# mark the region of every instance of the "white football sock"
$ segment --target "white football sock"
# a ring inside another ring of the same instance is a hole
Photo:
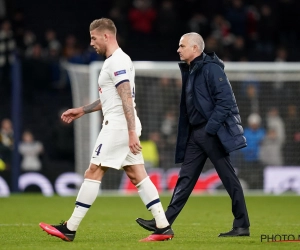
[[[80,223],[93,203],[97,197],[99,192],[100,183],[102,183],[100,181],[88,179],[84,179],[84,181],[82,184],[77,196],[75,204],[75,208],[70,218],[67,222],[67,228],[72,231],[76,231]]]
[[[136,185],[139,195],[141,198],[147,209],[150,210],[156,222],[156,226],[159,228],[163,228],[168,227],[169,223],[166,218],[164,210],[160,201],[158,192],[155,186],[150,179],[148,175],[146,178]]]

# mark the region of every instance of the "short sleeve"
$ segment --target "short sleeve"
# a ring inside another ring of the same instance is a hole
[[[110,69],[110,75],[115,86],[116,87],[122,83],[128,81],[129,81],[129,73],[128,66],[123,62],[118,62],[116,63],[112,63]]]

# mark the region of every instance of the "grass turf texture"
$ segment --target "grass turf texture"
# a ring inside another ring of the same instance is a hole
[[[79,249],[120,249],[124,250],[169,249],[188,249],[220,249],[224,250],[231,249],[300,249],[300,242],[279,242],[271,243],[261,242],[261,234],[273,235],[278,234],[287,234],[300,235],[299,213],[300,209],[300,196],[245,196],[251,221],[251,237],[217,238],[220,232],[228,231],[231,227],[232,221],[231,209],[229,197],[225,195],[217,196],[192,196],[173,226],[176,235],[172,241],[143,243],[137,241],[147,236],[149,232],[138,226],[135,221],[136,217],[151,218],[151,213],[146,210],[138,196],[119,197],[99,196],[80,226],[74,242],[65,242],[58,238],[49,236],[38,226],[39,222],[44,222],[57,225],[63,219],[67,220],[73,210],[75,197],[44,197],[40,195],[23,194],[21,195],[13,195],[8,198],[0,198],[0,249],[6,249],[10,250],[17,249],[39,250],[54,249],[74,250]],[[161,200],[165,208],[171,196],[163,196]]]

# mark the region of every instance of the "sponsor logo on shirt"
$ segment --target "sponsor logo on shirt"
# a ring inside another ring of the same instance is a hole
[[[117,76],[122,74],[126,74],[126,70],[122,70],[114,72],[114,76]]]

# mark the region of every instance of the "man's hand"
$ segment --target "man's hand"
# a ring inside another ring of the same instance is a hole
[[[131,130],[129,132],[129,143],[130,151],[135,155],[141,152],[142,148],[139,141],[138,137],[135,131]]]
[[[75,120],[79,118],[85,114],[83,109],[84,108],[81,107],[77,108],[69,109],[62,114],[61,117],[62,120],[67,123],[70,123]]]

